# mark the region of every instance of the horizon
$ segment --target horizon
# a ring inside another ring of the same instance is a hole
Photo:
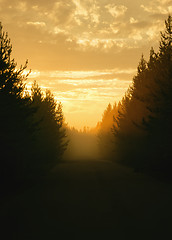
[[[142,54],[148,59],[150,49],[152,46],[156,50],[159,43],[160,31],[164,29],[164,21],[169,13],[172,12],[171,1],[163,0],[165,1],[154,0],[147,2],[146,0],[133,3],[122,0],[114,2],[110,0],[105,0],[100,2],[87,0],[81,1],[77,0],[67,1],[56,0],[44,1],[24,1],[0,0],[0,7],[1,19],[3,26],[3,30],[8,33],[12,41],[13,51],[12,53],[18,65],[24,64],[26,59],[29,59],[28,69],[32,69],[32,73],[28,79],[28,87],[31,83],[31,81],[36,80],[42,89],[50,89],[54,95],[56,100],[62,102],[65,119],[69,126],[81,129],[85,126],[90,128],[95,127],[98,121],[101,121],[102,114],[109,103],[113,104],[121,100],[132,81],[132,79],[137,70],[137,66]]]

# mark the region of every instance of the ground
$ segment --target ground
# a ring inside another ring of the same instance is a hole
[[[171,239],[172,235],[170,231],[172,224],[172,190],[171,185],[141,174],[135,173],[132,169],[128,169],[111,162],[103,160],[90,160],[72,161],[66,161],[58,165],[44,181],[15,196],[1,204],[1,216],[3,220],[3,229],[5,233],[3,239],[31,240],[42,239],[50,240],[57,239],[119,239]]]

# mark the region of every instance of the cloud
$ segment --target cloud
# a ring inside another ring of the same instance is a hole
[[[24,0],[26,1],[18,0],[8,0],[8,4],[1,2],[1,10],[0,8],[1,19],[14,44],[14,54],[18,56],[21,62],[26,58],[30,58],[31,68],[50,69],[70,69],[74,70],[78,68],[83,69],[101,69],[124,65],[128,62],[128,67],[132,64],[136,64],[141,53],[148,49],[145,44],[150,47],[154,45],[160,30],[163,30],[163,21],[160,16],[164,19],[163,11],[166,13],[172,1],[167,1],[153,0],[149,2],[145,0],[129,3],[125,0],[125,5],[121,0],[117,0],[114,5],[114,0],[104,0],[100,1],[94,0],[64,0],[66,1],[58,0]],[[129,55],[134,56],[130,61],[125,58],[130,58]]]
[[[53,89],[53,91],[58,92],[66,98],[67,94],[70,97],[74,95],[76,99],[77,98],[81,100],[80,97],[88,93],[88,95],[93,92],[97,94],[91,94],[91,100],[94,96],[99,101],[100,96],[97,93],[101,95],[102,92],[107,94],[108,97],[108,92],[112,92],[116,91],[120,92],[127,88],[128,84],[132,79],[132,77],[130,79],[130,81],[126,80],[126,76],[132,76],[133,76],[136,71],[135,69],[113,69],[115,70],[93,71],[57,71],[47,72],[33,71],[29,77],[29,86],[33,79],[37,80],[43,88],[47,87],[48,88]],[[98,93],[98,90],[102,91]]]
[[[12,41],[13,47],[13,55],[20,66],[28,58],[29,62],[28,68],[35,69],[29,79],[30,83],[33,79],[37,80],[43,89],[48,88],[52,90],[57,100],[62,102],[64,106],[64,110],[67,120],[70,119],[70,123],[76,126],[77,122],[76,116],[80,116],[82,111],[83,123],[89,111],[90,125],[96,123],[100,118],[103,111],[109,102],[113,103],[121,99],[129,85],[135,72],[142,53],[148,58],[151,46],[158,48],[159,40],[160,37],[159,32],[164,29],[164,21],[171,10],[172,0],[153,0],[149,1],[143,0],[134,1],[110,0],[40,0],[0,0],[0,12],[1,20]],[[95,105],[97,110],[95,116]]]
[[[113,17],[117,18],[124,15],[127,10],[127,7],[123,5],[122,5],[109,4],[105,6],[106,10],[107,8],[109,12]]]
[[[136,1],[108,0],[40,0],[0,0],[0,12],[1,20],[4,26],[4,30],[8,32],[13,44],[13,55],[20,66],[28,58],[29,62],[28,68],[35,69],[29,79],[30,85],[32,80],[36,79],[43,89],[48,88],[52,90],[57,100],[62,101],[67,121],[76,126],[78,119],[75,117],[82,115],[82,122],[87,121],[89,113],[90,120],[89,125],[94,125],[101,117],[103,111],[109,102],[113,104],[115,100],[120,100],[131,82],[133,76],[142,53],[148,58],[150,46],[158,46],[159,36],[158,38],[159,31],[163,30],[165,16],[170,11],[171,1],[150,0],[152,1],[140,0]]]
[[[87,9],[83,6],[80,0],[73,0],[74,5],[75,3],[76,8],[75,12],[75,16],[83,16],[87,18],[88,14],[88,13]]]
[[[69,24],[72,19],[73,14],[75,9],[75,5],[71,2],[73,1],[65,0],[67,1],[61,1],[55,2],[51,12],[46,16],[49,18],[55,23],[59,25],[62,25]]]
[[[136,18],[130,17],[130,23],[133,24],[138,23],[138,20],[134,19]]]
[[[18,11],[25,12],[27,11],[27,6],[26,2],[21,1],[20,0],[16,6],[16,8]]]
[[[165,8],[161,6],[155,6],[157,7],[153,6],[149,5],[151,6],[140,5],[142,6],[140,7],[144,9],[144,11],[145,11],[149,13],[155,14],[154,13],[164,14],[168,14],[172,8],[171,6],[167,8]]]
[[[160,14],[164,15],[172,13],[172,1],[170,0],[154,0],[152,1],[151,1],[147,4],[141,4],[141,8],[146,12],[150,13],[151,14]]]
[[[77,114],[82,113],[83,118],[80,124],[83,125],[84,116],[88,115],[88,111],[92,121],[88,122],[90,126],[94,126],[100,118],[103,111],[108,103],[110,102],[113,104],[115,100],[118,101],[125,92],[132,80],[129,81],[123,80],[123,74],[129,75],[134,74],[135,70],[133,69],[112,69],[114,70],[94,71],[50,71],[52,72],[33,71],[29,80],[29,89],[31,86],[32,79],[36,79],[42,89],[48,88],[52,91],[56,98],[58,102],[60,101],[62,102],[65,115],[67,121],[72,125],[79,126],[75,123]],[[95,105],[97,109],[95,116]]]
[[[45,22],[27,22],[28,25],[32,25],[38,27],[42,27],[46,26]]]

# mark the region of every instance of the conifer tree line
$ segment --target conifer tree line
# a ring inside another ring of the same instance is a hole
[[[25,65],[18,68],[15,60],[11,58],[12,49],[12,45],[7,33],[3,31],[2,24],[0,24],[0,157],[1,161],[0,172],[1,183],[14,180],[15,179],[36,176],[46,172],[60,161],[63,154],[67,146],[66,135],[64,125],[64,118],[61,103],[57,104],[52,93],[48,89],[45,94],[44,93],[35,81],[31,90],[31,94],[28,94],[26,87],[26,82],[28,75],[24,71],[27,67],[27,60]]]
[[[165,31],[161,33],[161,37],[158,51],[156,52],[151,47],[149,59],[147,62],[142,55],[142,56],[137,69],[137,73],[134,77],[131,85],[122,100],[117,106],[118,110],[116,113],[107,108],[108,112],[113,112],[114,116],[111,116],[111,136],[113,133],[113,141],[109,144],[112,144],[111,158],[120,162],[137,170],[153,174],[157,174],[166,177],[171,178],[172,162],[172,92],[172,16],[169,16],[165,22]],[[102,132],[104,128],[103,123],[106,119],[102,119],[102,126],[98,132]],[[101,141],[105,140],[102,136]]]
[[[112,130],[113,122],[113,117],[118,115],[118,113],[120,102],[119,104],[115,103],[113,106],[109,103],[102,116],[102,120],[99,122],[97,124],[96,128],[98,140],[98,145],[101,156],[105,158],[108,157],[110,157],[112,155],[113,147],[114,149],[113,142],[113,138],[114,138]]]

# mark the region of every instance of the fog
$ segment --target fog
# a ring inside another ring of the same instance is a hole
[[[64,159],[67,160],[83,161],[86,160],[96,160],[100,158],[100,156],[98,148],[98,140],[96,134],[88,131],[78,131],[74,129],[69,129],[67,135],[68,133],[69,140],[69,144],[64,156]]]

